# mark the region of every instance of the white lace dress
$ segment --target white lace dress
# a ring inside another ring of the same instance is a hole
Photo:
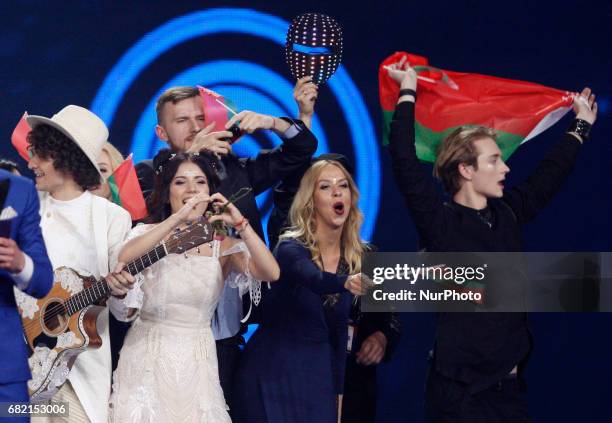
[[[241,291],[251,291],[260,284],[246,275],[232,273],[224,283],[219,257],[220,241],[212,241],[213,257],[170,254],[144,271],[138,279],[135,287],[124,301],[126,307],[140,308],[140,312],[128,333],[121,351],[118,366],[113,375],[112,395],[110,401],[110,422],[205,422],[218,423],[231,422],[219,380],[215,342],[211,329],[211,319],[225,283],[239,284]],[[248,261],[248,251],[241,241],[222,255],[237,253],[244,256],[245,268]],[[129,239],[144,233],[151,225],[139,225],[130,232]]]

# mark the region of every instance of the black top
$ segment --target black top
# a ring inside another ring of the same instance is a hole
[[[402,102],[397,107],[391,124],[390,149],[395,179],[403,195],[420,237],[420,247],[429,251],[448,252],[515,252],[523,250],[521,225],[532,219],[556,194],[572,169],[581,144],[575,137],[567,134],[550,151],[527,180],[514,188],[506,190],[502,199],[489,199],[487,209],[479,211],[453,202],[444,203],[431,177],[425,173],[416,156],[414,126],[414,102]],[[510,372],[514,366],[525,362],[531,346],[526,313],[440,313],[438,317],[435,353],[435,364],[437,371],[448,377],[467,384],[471,392],[477,392],[491,386]]]

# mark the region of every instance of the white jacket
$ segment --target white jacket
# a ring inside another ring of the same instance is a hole
[[[68,221],[59,217],[54,218],[54,208],[60,203],[50,198],[47,193],[41,193],[41,225],[46,246],[54,269],[60,266],[72,267],[76,270],[84,270],[93,276],[100,277],[107,275],[110,270],[110,263],[115,262],[125,238],[131,227],[131,218],[127,211],[103,198],[86,192],[76,200],[80,202],[79,210],[90,210],[81,218]],[[94,423],[106,423],[108,419],[108,401],[110,394],[112,365],[110,348],[108,306],[98,317],[97,324],[99,333],[102,339],[102,346],[82,353],[78,356],[70,372],[69,379],[89,419]],[[70,237],[68,231],[75,233],[80,229],[89,234],[91,227],[95,252],[83,253],[73,251],[80,247],[79,242]],[[92,258],[97,264],[90,263],[85,267],[95,267],[85,269],[81,259],[75,263],[69,263],[74,254]],[[64,237],[57,236],[60,229],[67,231]],[[51,237],[46,235],[45,232],[55,234]],[[86,207],[88,201],[91,207]]]

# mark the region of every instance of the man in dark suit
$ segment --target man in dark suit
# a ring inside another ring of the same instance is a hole
[[[40,227],[39,200],[33,183],[28,179],[0,170],[0,245],[0,402],[25,402],[29,400],[27,382],[31,376],[27,361],[28,354],[23,335],[23,330],[14,295],[13,286],[30,295],[39,298],[45,296],[51,288],[53,280],[52,268],[48,258]]]

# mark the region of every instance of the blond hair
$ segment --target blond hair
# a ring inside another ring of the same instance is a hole
[[[109,142],[105,142],[101,150],[104,151],[109,155],[111,167],[113,173],[119,165],[124,161],[124,157],[115,146],[114,146]]]
[[[316,236],[316,227],[314,201],[314,194],[317,182],[324,168],[331,165],[339,168],[347,179],[351,195],[351,203],[347,218],[342,229],[341,240],[341,254],[349,268],[349,273],[361,272],[361,259],[365,248],[360,236],[360,231],[363,220],[363,215],[357,206],[359,198],[359,192],[353,179],[349,173],[337,160],[320,160],[311,165],[303,177],[289,212],[290,227],[280,236],[280,240],[287,239],[295,239],[301,242],[311,253],[312,259],[319,268],[324,271],[323,264]]]
[[[189,86],[181,86],[177,87],[172,87],[163,92],[161,96],[157,99],[156,106],[156,112],[158,123],[161,124],[162,122],[162,113],[165,105],[168,103],[176,104],[181,101],[198,96],[199,96],[199,89],[195,87]]]
[[[447,136],[439,145],[436,160],[434,164],[434,176],[440,180],[445,188],[450,194],[454,194],[460,190],[462,179],[458,169],[460,163],[477,168],[477,162],[478,152],[474,144],[475,141],[486,138],[490,138],[497,142],[497,133],[492,129],[482,126],[475,127],[459,127]]]

